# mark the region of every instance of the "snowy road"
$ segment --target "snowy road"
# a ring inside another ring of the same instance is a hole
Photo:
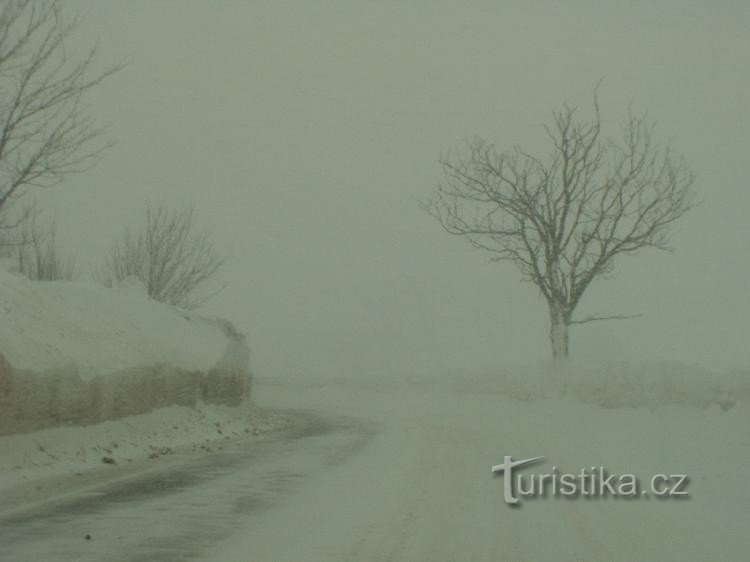
[[[253,517],[282,502],[302,485],[304,480],[329,463],[341,462],[365,443],[374,431],[367,423],[329,416],[325,419],[308,413],[288,412],[297,421],[294,428],[256,440],[247,440],[221,445],[223,450],[201,455],[181,455],[165,461],[155,468],[60,500],[0,515],[0,560],[183,560],[203,551],[217,541],[240,531],[246,517]]]
[[[744,560],[750,545],[745,526],[750,497],[740,469],[749,463],[748,411],[738,407],[725,413],[670,407],[655,410],[607,410],[560,401],[518,402],[491,395],[424,386],[370,388],[335,386],[258,385],[256,400],[264,405],[298,412],[300,423],[295,429],[245,446],[229,447],[205,457],[175,460],[157,470],[58,503],[0,518],[0,560],[161,560],[298,561],[643,560]],[[538,468],[550,470],[553,465],[572,472],[583,466],[605,466],[614,471],[648,475],[660,472],[683,472],[690,475],[690,500],[576,498],[526,498],[521,508],[512,508],[503,502],[503,480],[490,475],[490,466],[502,462],[504,454],[523,459],[544,454],[549,461]]]

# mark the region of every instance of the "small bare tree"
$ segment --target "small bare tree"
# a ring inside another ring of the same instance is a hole
[[[573,315],[592,280],[612,272],[616,257],[648,248],[669,250],[669,227],[694,206],[693,175],[681,158],[674,156],[670,147],[656,144],[653,137],[654,128],[643,115],[630,114],[622,127],[620,140],[605,139],[602,134],[599,105],[595,94],[593,118],[579,118],[576,108],[565,105],[553,113],[552,125],[545,128],[552,148],[547,155],[535,156],[518,147],[501,153],[485,140],[475,139],[462,148],[441,158],[444,178],[426,208],[448,233],[464,237],[472,246],[490,253],[493,261],[509,261],[519,269],[525,279],[535,284],[548,304],[552,353],[556,362],[569,356],[569,326],[600,320],[632,317],[623,314],[592,315],[576,319]]]
[[[78,25],[78,19],[64,17],[60,2],[39,0],[5,0],[0,3],[0,214],[29,186],[52,186],[70,174],[89,168],[108,144],[101,141],[101,131],[86,114],[82,103],[84,95],[121,67],[115,66],[99,71],[94,71],[96,48],[92,48],[80,58],[71,60],[66,44]]]
[[[25,231],[27,223],[34,220],[38,217],[40,210],[36,202],[21,205],[17,205],[11,210],[12,205],[8,205],[0,215],[0,254],[4,257],[12,257],[18,247],[26,242]]]
[[[218,252],[210,232],[198,229],[194,209],[169,210],[165,205],[148,205],[146,209],[145,225],[139,230],[126,229],[122,236],[115,242],[101,269],[95,275],[100,282],[111,287],[130,277],[136,277],[145,285],[148,295],[155,300],[187,309],[197,308],[218,292],[222,287],[211,288],[217,272],[227,258]]]
[[[16,258],[19,273],[32,280],[39,281],[73,281],[77,274],[76,261],[74,257],[63,253],[57,242],[57,223],[53,220],[43,227],[38,221],[38,215],[33,215],[23,223],[20,243],[16,249]]]
[[[0,218],[0,252],[3,257],[10,258],[14,265],[14,269],[20,274],[34,281],[70,281],[75,279],[78,273],[75,258],[62,252],[57,240],[57,224],[54,219],[43,224],[40,219],[42,212],[35,202],[23,206],[15,214],[4,213]]]

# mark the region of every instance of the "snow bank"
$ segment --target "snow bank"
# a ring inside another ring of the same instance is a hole
[[[167,364],[186,369],[206,370],[212,367],[222,355],[227,343],[227,336],[215,323],[150,300],[142,287],[135,285],[112,290],[92,283],[32,282],[0,269],[0,352],[13,367],[22,370],[44,371],[74,366],[76,372],[83,380],[143,365]]]
[[[238,405],[249,395],[249,353],[244,337],[227,321],[200,317],[150,300],[143,289],[133,285],[118,289],[109,289],[92,284],[55,282],[51,283],[32,282],[0,269],[0,435],[68,424],[84,425],[146,412],[169,405],[193,406],[199,403]]]

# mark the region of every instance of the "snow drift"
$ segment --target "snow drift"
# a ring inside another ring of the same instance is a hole
[[[249,396],[249,351],[244,337],[228,321],[201,317],[151,300],[137,284],[111,290],[93,284],[56,282],[50,283],[32,282],[0,269],[0,435],[69,424],[84,425],[150,411],[168,405],[193,406],[200,402],[238,406]]]

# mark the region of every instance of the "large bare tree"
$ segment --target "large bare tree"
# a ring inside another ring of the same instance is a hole
[[[675,156],[669,145],[656,144],[653,127],[644,114],[636,115],[630,111],[617,139],[605,138],[596,94],[592,117],[582,118],[575,107],[564,105],[553,113],[552,125],[545,127],[550,148],[546,154],[534,155],[518,147],[503,152],[481,139],[475,139],[440,159],[445,177],[425,206],[447,232],[465,238],[472,246],[489,252],[493,261],[509,261],[519,269],[525,279],[535,284],[548,304],[552,353],[556,363],[569,355],[569,326],[599,320],[631,317],[623,314],[598,314],[575,318],[574,314],[585,292],[594,280],[611,272],[617,257],[648,248],[670,251],[669,238],[670,226],[694,206],[693,175],[681,157]]]
[[[71,56],[71,37],[80,23],[77,17],[66,17],[60,2],[40,0],[2,0],[0,4],[0,214],[30,186],[48,186],[56,184],[69,174],[88,169],[108,144],[101,139],[102,131],[86,113],[83,101],[84,94],[119,69],[119,65],[97,70],[95,66],[96,46],[76,57]]]

